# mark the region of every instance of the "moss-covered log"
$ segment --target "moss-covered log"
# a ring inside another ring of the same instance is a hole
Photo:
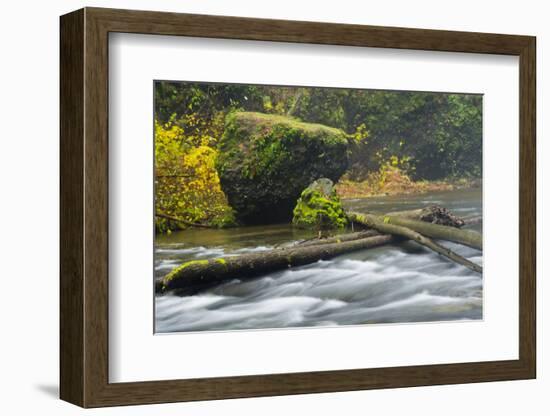
[[[443,240],[450,241],[470,247],[479,250],[483,250],[483,239],[482,234],[474,230],[461,230],[451,226],[441,225],[436,221],[433,223],[417,219],[419,215],[414,215],[414,211],[393,212],[384,215],[384,221],[387,223],[406,227],[428,237]],[[349,211],[347,213],[350,220],[362,224],[361,218],[365,213]],[[443,224],[448,221],[445,217],[440,220]],[[459,219],[462,227],[465,223],[463,220]],[[416,214],[422,212],[422,210],[418,210]]]
[[[156,284],[156,290],[163,291],[219,283],[234,278],[243,278],[252,277],[267,273],[312,263],[319,260],[323,260],[354,251],[375,247],[395,241],[396,237],[388,235],[380,235],[351,241],[307,246],[298,246],[290,248],[278,249],[265,252],[247,254],[207,260],[195,260],[184,263],[174,269]]]
[[[365,230],[362,231],[347,233],[325,238],[314,238],[307,240],[296,242],[293,246],[298,246],[302,247],[327,244],[338,243],[356,240],[380,235],[379,231],[373,230]]]
[[[478,273],[482,273],[482,267],[461,256],[449,249],[435,242],[421,234],[409,228],[402,226],[393,224],[388,221],[389,217],[385,216],[377,216],[369,214],[362,214],[354,213],[351,219],[366,225],[383,233],[404,237],[414,241],[432,250],[441,255]]]
[[[464,230],[442,225],[429,223],[412,219],[404,218],[397,216],[388,215],[386,221],[391,224],[397,225],[409,228],[426,236],[433,238],[454,242],[480,250],[482,250],[482,234],[474,230]]]
[[[399,211],[392,211],[385,215],[397,217],[443,225],[450,226],[457,228],[466,225],[481,223],[481,217],[476,216],[471,219],[463,219],[454,215],[448,210],[437,205],[433,205],[424,208]],[[301,245],[299,246],[326,244],[349,241],[380,235],[380,232],[371,229],[355,232],[339,234],[331,237],[319,238],[314,238],[295,243],[291,246]]]

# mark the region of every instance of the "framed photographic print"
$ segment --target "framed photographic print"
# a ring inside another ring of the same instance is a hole
[[[93,407],[524,379],[536,376],[535,291],[535,37],[91,8],[61,16],[61,399],[85,407]]]

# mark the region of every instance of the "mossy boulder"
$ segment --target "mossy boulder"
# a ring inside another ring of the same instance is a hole
[[[305,123],[289,117],[250,112],[234,112],[227,116],[224,134],[220,141],[217,167],[222,187],[240,222],[246,224],[264,224],[290,221],[296,201],[305,187],[317,178],[324,177],[336,182],[347,169],[349,152],[347,135],[341,130],[318,124]]]
[[[293,211],[293,224],[302,228],[308,228],[322,231],[326,230],[343,228],[347,225],[348,221],[340,200],[333,186],[333,182],[329,179],[323,178],[314,182],[302,192]]]

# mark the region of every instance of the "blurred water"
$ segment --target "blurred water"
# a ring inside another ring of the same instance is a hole
[[[482,319],[482,277],[410,242],[351,253],[332,259],[243,281],[238,278],[196,295],[182,297],[171,295],[155,296],[156,332],[167,332],[275,328],[439,321]],[[158,238],[155,259],[156,275],[161,276],[183,261],[265,250],[289,241],[310,237],[310,233],[294,229],[286,224],[263,227],[247,227],[223,230],[189,230]],[[372,198],[345,202],[352,209],[383,212],[416,208],[436,203],[449,208],[461,216],[481,215],[481,190],[465,190],[409,196]],[[453,250],[481,265],[481,252],[454,244],[444,243]]]

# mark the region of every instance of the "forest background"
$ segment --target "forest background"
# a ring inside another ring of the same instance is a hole
[[[482,96],[470,94],[274,86],[156,81],[155,86],[155,184],[156,232],[167,232],[182,227],[182,223],[168,218],[178,218],[188,223],[223,227],[237,224],[236,217],[221,186],[216,163],[228,116],[236,112],[253,112],[286,117],[293,120],[320,124],[342,130],[350,143],[348,168],[335,186],[340,198],[356,198],[377,195],[392,195],[461,188],[481,185],[482,167]]]

